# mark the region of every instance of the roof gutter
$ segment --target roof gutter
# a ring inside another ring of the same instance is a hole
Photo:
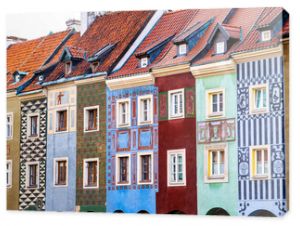
[[[101,76],[107,76],[107,72],[97,72],[99,73],[85,74],[74,77],[68,78],[62,78],[55,81],[45,82],[41,84],[43,87],[48,86],[55,85],[67,82],[76,81],[85,79],[98,77]]]

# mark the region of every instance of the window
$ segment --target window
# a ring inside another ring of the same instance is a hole
[[[68,159],[66,158],[61,158],[57,159],[54,159],[54,166],[55,173],[54,171],[55,181],[54,179],[55,186],[67,186],[68,176]]]
[[[7,113],[7,139],[12,139],[13,135],[13,113]]]
[[[215,117],[224,116],[224,110],[225,90],[223,89],[212,89],[214,90],[209,90],[205,93],[207,93],[206,97],[207,95],[206,101],[207,99],[207,117]]]
[[[6,182],[7,188],[10,188],[12,185],[12,160],[7,160],[6,165]]]
[[[28,137],[37,137],[39,133],[39,114],[37,113],[33,113],[35,114],[29,114],[27,120],[28,125],[27,130]]]
[[[128,99],[122,99],[117,101],[117,127],[123,127],[130,126],[130,100]]]
[[[39,164],[35,162],[31,162],[26,164],[26,175],[27,180],[26,182],[27,188],[34,188],[34,189],[38,188],[39,176]]]
[[[216,45],[216,54],[221,54],[225,53],[225,42],[221,41],[223,42],[217,42]]]
[[[143,68],[147,67],[149,62],[148,61],[148,57],[143,57],[142,59],[141,57],[140,63],[140,67]]]
[[[184,89],[177,89],[179,90],[175,90],[169,91],[169,119],[176,118],[183,118],[184,116]]]
[[[250,99],[249,97],[250,103],[250,113],[264,113],[268,111],[268,92],[267,85],[265,84],[261,85],[258,85],[250,87],[250,94],[249,92]]]
[[[139,125],[144,124],[151,124],[153,121],[153,96],[151,95],[146,95],[142,96],[139,96],[138,99],[138,123]]]
[[[204,164],[205,169],[204,170],[205,175],[203,180],[207,183],[211,183],[226,182],[228,181],[228,172],[227,151],[227,145],[225,144],[215,144],[213,145],[207,145],[205,146],[204,159],[205,159]]]
[[[60,110],[62,111],[57,111],[57,131],[66,131],[67,129],[67,110]]]
[[[99,129],[99,106],[91,106],[93,107],[88,107],[84,108],[84,130],[85,132],[98,131]]]
[[[261,41],[270,41],[271,39],[271,30],[265,30],[267,31],[262,31],[261,34]]]
[[[151,184],[153,180],[153,154],[151,153],[146,152],[144,153],[138,153],[138,183],[141,184]]]
[[[187,46],[184,42],[184,44],[180,44],[178,47],[178,55],[186,55],[187,53]]]
[[[84,163],[83,174],[84,175],[83,182],[83,187],[86,188],[98,188],[98,184],[99,166],[99,160],[96,158],[92,159],[84,159]]]
[[[130,183],[130,155],[128,154],[124,155],[117,155],[116,161],[117,159],[116,168],[116,184],[119,185],[129,185]]]
[[[269,146],[258,146],[256,147],[250,147],[251,156],[250,158],[251,164],[250,162],[251,168],[251,178],[256,179],[261,179],[259,178],[265,179],[269,177],[270,169],[270,163],[269,158],[270,160],[269,151]]]
[[[15,82],[19,82],[21,80],[21,76],[20,75],[16,75],[15,78]]]
[[[44,76],[43,75],[39,75],[38,79],[40,82],[44,80]]]
[[[186,184],[185,165],[185,150],[183,149],[181,150],[172,150],[168,151],[168,160],[167,158],[168,164],[168,186],[185,186]]]
[[[98,61],[96,62],[91,63],[91,67],[92,73],[96,72],[97,69],[99,65],[99,62]]]
[[[71,73],[72,71],[72,63],[73,62],[69,61],[65,63],[65,74],[67,75]]]

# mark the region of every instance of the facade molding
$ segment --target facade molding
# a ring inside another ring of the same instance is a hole
[[[196,66],[191,67],[191,72],[195,78],[205,77],[210,76],[221,75],[235,73],[236,69],[236,66],[234,61],[230,59],[225,61],[216,62],[208,64]]]
[[[172,75],[179,74],[183,73],[190,72],[190,64],[181,64],[179,65],[174,65],[162,68],[154,68],[152,69],[152,73],[154,77],[162,77]]]

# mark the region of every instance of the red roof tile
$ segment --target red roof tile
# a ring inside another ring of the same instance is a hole
[[[108,55],[100,64],[96,72],[102,72],[109,71],[114,65],[124,54],[129,46],[135,39],[139,33],[150,19],[154,12],[155,11],[124,11],[120,12],[114,12],[97,17],[87,30],[74,46],[84,49],[87,53],[87,57],[93,56],[95,53],[108,44],[116,44],[115,48]],[[81,75],[87,73],[90,69],[90,63],[84,60],[77,64],[73,71],[70,75],[64,75],[64,68],[63,63],[60,63],[46,79],[46,82],[55,80],[61,76],[70,77]]]
[[[50,57],[54,52],[62,43],[66,39],[70,36],[70,30],[66,30],[68,31],[59,32],[52,34],[36,39],[27,41],[9,46],[7,50],[7,90],[14,90],[28,81],[32,78],[35,72],[45,64],[47,60],[51,60]],[[14,83],[13,72],[18,71],[26,72],[27,74],[20,82]]]

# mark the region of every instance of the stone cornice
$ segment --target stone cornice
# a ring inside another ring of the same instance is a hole
[[[191,71],[194,77],[197,78],[202,77],[219,75],[230,74],[235,73],[236,69],[236,66],[233,60],[228,60],[224,61],[216,62],[212,63],[203,65],[193,66],[191,67]]]
[[[188,64],[181,64],[179,65],[175,65],[167,67],[161,68],[154,68],[152,69],[152,73],[154,77],[160,77],[172,75],[179,74],[183,73],[190,72],[190,65]]]
[[[123,77],[119,78],[106,80],[106,84],[110,90],[115,90],[129,88],[140,86],[153,85],[154,83],[154,78],[151,73],[147,73],[145,74],[139,74],[127,77]]]

